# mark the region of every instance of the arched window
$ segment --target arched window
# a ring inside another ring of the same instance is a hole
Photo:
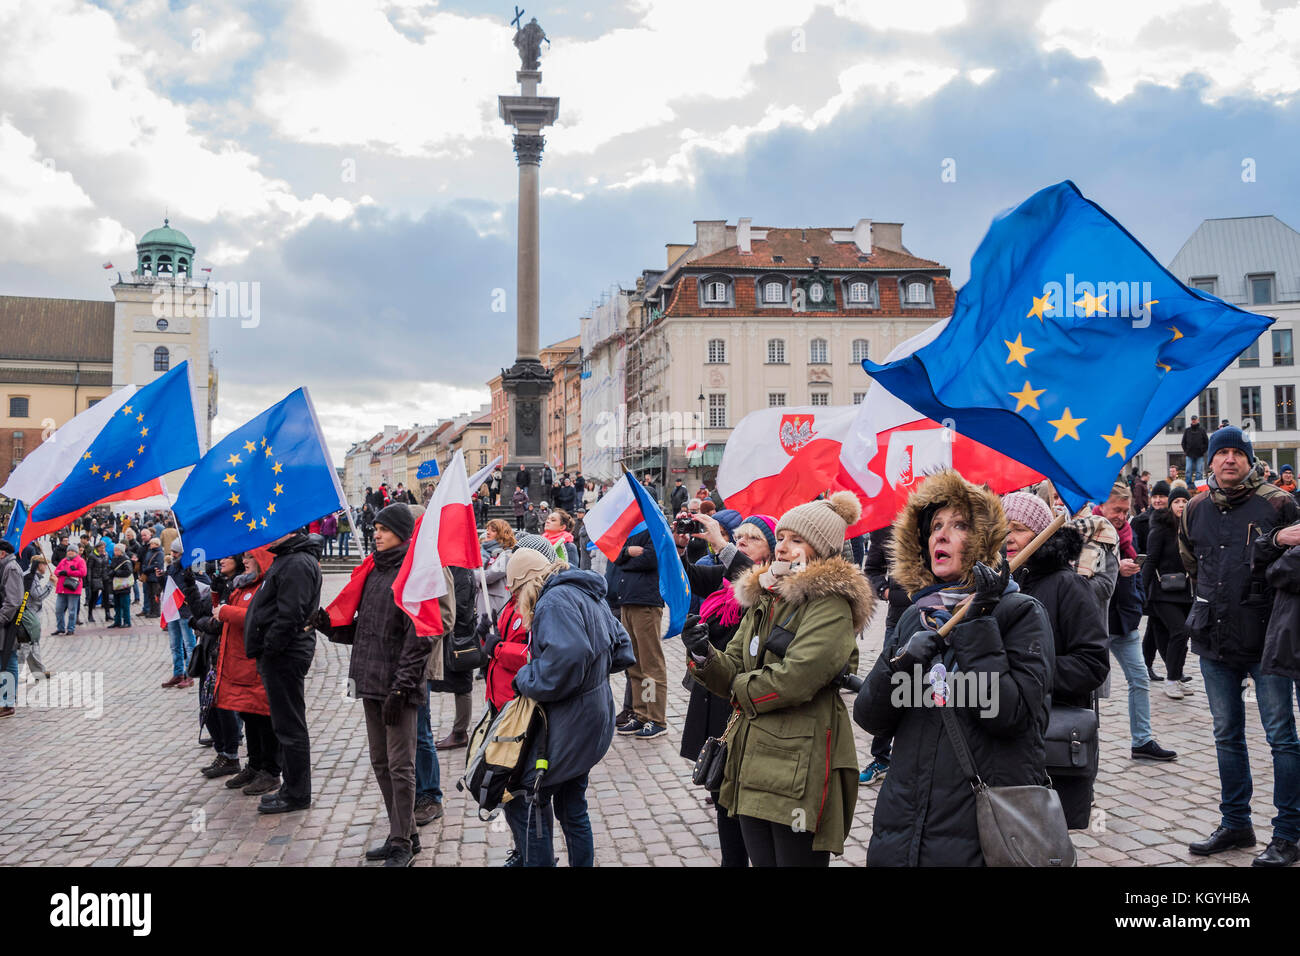
[[[703,278],[700,283],[700,306],[724,307],[732,305],[732,286],[730,278],[726,276],[716,275]]]
[[[783,339],[770,339],[767,343],[767,364],[786,364],[785,353],[785,343]]]
[[[165,372],[169,370],[170,364],[169,350],[164,346],[158,346],[154,352],[154,371],[159,372]]]
[[[852,359],[853,363],[858,364],[869,359],[869,341],[865,339],[855,339],[852,343]]]
[[[758,284],[760,303],[767,305],[780,305],[788,302],[788,282],[783,276],[767,276],[760,279]]]
[[[809,360],[810,364],[824,364],[828,362],[828,343],[826,339],[816,338],[810,341],[810,347]]]
[[[933,305],[932,284],[928,278],[921,276],[910,276],[900,280],[900,288],[902,305],[912,307],[929,307]]]
[[[707,349],[708,363],[713,364],[725,363],[727,361],[726,356],[726,344],[724,339],[715,338],[708,341]]]
[[[142,274],[149,274],[152,270],[152,257],[147,254],[141,257],[141,266]]]
[[[852,305],[869,307],[875,305],[874,286],[870,281],[858,279],[847,282],[847,304]]]
[[[177,263],[177,270],[178,274],[189,275],[189,260],[185,257],[179,257]]]
[[[157,258],[157,270],[158,274],[172,274],[172,261],[170,255],[162,254]]]

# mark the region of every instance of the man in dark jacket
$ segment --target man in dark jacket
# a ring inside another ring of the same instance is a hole
[[[659,590],[658,561],[649,530],[630,536],[615,562],[623,573],[619,586],[622,623],[632,640],[636,662],[626,669],[631,686],[633,717],[616,729],[619,734],[647,739],[666,733],[667,673],[660,631],[664,603]],[[670,554],[668,560],[677,560]]]
[[[571,479],[565,476],[559,486],[555,491],[555,506],[571,514],[574,510],[576,498],[576,493]]]
[[[164,580],[164,557],[160,538],[151,536],[141,560],[141,574],[144,581],[144,592],[142,618],[156,618],[160,616],[159,601]]]
[[[1140,514],[1146,511],[1150,503],[1150,480],[1151,476],[1149,471],[1144,471],[1131,482],[1133,510],[1135,514]]]
[[[673,514],[679,513],[684,507],[688,498],[690,497],[688,492],[681,479],[677,479],[673,490],[670,497],[670,507]]]
[[[322,580],[320,565],[320,539],[301,529],[277,539],[269,548],[276,557],[246,613],[244,638],[246,655],[257,661],[257,669],[267,693],[272,726],[281,747],[283,783],[278,793],[264,795],[258,808],[261,813],[278,813],[307,809],[312,799],[309,734],[306,720],[305,679],[315,653],[316,639],[310,622],[319,605]]]
[[[392,587],[409,547],[409,539],[414,529],[414,517],[406,502],[395,502],[375,516],[375,563],[365,578],[354,621],[332,626],[327,612],[317,611],[313,618],[314,626],[334,642],[352,645],[349,673],[350,696],[362,699],[371,761],[389,818],[390,834],[384,844],[366,852],[367,860],[384,860],[386,866],[407,867],[418,850],[415,817],[415,761],[419,696],[432,643],[429,637],[417,635],[413,620],[396,602]]]
[[[1186,478],[1190,486],[1195,484],[1195,480],[1203,477],[1205,469],[1205,458],[1209,444],[1209,438],[1197,415],[1192,415],[1190,424],[1184,431],[1181,441],[1181,446],[1186,458]]]
[[[1295,730],[1292,680],[1261,668],[1274,592],[1265,574],[1272,547],[1252,555],[1257,539],[1295,522],[1299,515],[1294,497],[1266,482],[1253,467],[1253,446],[1240,429],[1229,427],[1216,430],[1209,443],[1209,489],[1194,496],[1184,511],[1179,536],[1180,553],[1193,587],[1194,602],[1187,621],[1193,650],[1198,654],[1213,721],[1221,790],[1221,823],[1209,838],[1189,847],[1193,854],[1204,855],[1256,845],[1250,805],[1253,786],[1247,754],[1243,684],[1251,677],[1264,731],[1272,752],[1274,768],[1274,837],[1252,865],[1278,868],[1295,863],[1300,856],[1300,745]]]

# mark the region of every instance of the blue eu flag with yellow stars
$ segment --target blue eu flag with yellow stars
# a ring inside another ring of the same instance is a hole
[[[886,389],[923,414],[1044,474],[1071,508],[1106,498],[1122,467],[1275,320],[1234,307],[1209,294],[1184,286],[1112,217],[1066,181],[1040,191],[994,221],[971,262],[971,279],[960,291],[948,326],[930,343],[901,360],[882,365],[865,360],[864,369]]]
[[[628,472],[624,477],[630,486],[645,521],[633,528],[629,536],[648,529],[655,550],[660,594],[669,609],[669,625],[663,639],[674,637],[681,633],[691,602],[689,583],[663,510],[651,498],[647,490]]]
[[[100,430],[68,477],[31,509],[31,519],[37,522],[64,515],[77,514],[96,502],[121,495],[169,472],[188,466],[199,460],[200,450],[187,361],[181,363],[148,385],[138,390]]]
[[[259,547],[341,507],[342,494],[305,387],[300,388],[218,442],[192,471],[173,506],[188,552],[198,550],[211,560]]]

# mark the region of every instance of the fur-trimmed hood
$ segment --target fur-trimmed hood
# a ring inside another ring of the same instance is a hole
[[[861,631],[871,617],[876,600],[865,576],[859,569],[839,555],[811,561],[804,572],[777,579],[773,591],[786,603],[796,606],[807,604],[822,598],[839,596],[847,600],[850,605],[854,632]],[[770,567],[766,564],[751,569],[735,582],[734,589],[738,604],[747,609],[758,603],[763,590],[758,577]]]
[[[927,544],[921,537],[921,528],[942,506],[956,507],[966,515],[972,527],[963,558],[961,587],[970,588],[974,564],[978,561],[999,569],[1008,526],[999,496],[986,487],[972,484],[953,469],[945,469],[928,477],[917,491],[912,494],[892,525],[892,539],[889,546],[891,577],[902,585],[910,596],[939,582],[930,569]]]
[[[1059,529],[1031,555],[1017,576],[1043,577],[1057,571],[1070,569],[1073,562],[1078,560],[1084,544],[1083,535],[1075,528],[1067,524]]]

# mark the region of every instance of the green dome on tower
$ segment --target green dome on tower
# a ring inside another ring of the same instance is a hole
[[[170,227],[169,220],[165,218],[163,226],[149,231],[137,242],[138,270],[139,275],[176,276],[193,276],[195,248],[185,234]]]

